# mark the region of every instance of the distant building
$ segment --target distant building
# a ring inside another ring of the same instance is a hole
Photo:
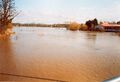
[[[104,23],[100,25],[104,28],[105,31],[112,32],[120,32],[120,25],[118,24],[114,24]]]

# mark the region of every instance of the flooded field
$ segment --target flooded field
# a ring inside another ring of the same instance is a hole
[[[35,82],[33,81],[42,82],[101,82],[107,79],[109,79],[120,75],[120,34],[116,33],[100,32],[92,32],[76,31],[76,32],[65,30],[67,29],[51,28],[41,28],[33,27],[35,28],[25,27],[15,27],[13,31],[17,32],[15,34],[11,36],[9,40],[1,40],[0,43],[0,81],[28,81]]]

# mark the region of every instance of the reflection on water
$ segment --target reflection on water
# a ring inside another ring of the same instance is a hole
[[[9,68],[9,70],[13,70],[9,73],[12,73],[14,71],[17,71],[16,66],[16,61],[14,61],[14,53],[13,53],[11,45],[12,45],[10,40],[3,40],[5,41],[0,41],[0,73],[2,73],[6,72],[6,68]],[[5,78],[1,76],[0,75],[0,80],[9,79],[9,77]],[[12,67],[11,65],[12,63]],[[14,66],[14,70],[13,69]]]
[[[17,34],[13,35],[9,41],[0,41],[0,73],[6,73],[11,74],[28,76],[53,79],[58,80],[60,80],[72,82],[98,82],[120,75],[120,46],[119,41],[120,43],[120,38],[119,34],[115,33],[108,33],[88,32],[82,32],[78,31],[76,32],[68,31],[64,29],[50,28],[35,28],[37,27],[31,28],[27,28],[24,27],[20,28],[14,28],[15,33]],[[31,79],[25,78],[22,79],[19,77],[8,76],[0,75],[0,80],[11,80],[32,80]],[[34,81],[36,79],[32,79]],[[44,82],[42,81],[38,80],[41,82]]]

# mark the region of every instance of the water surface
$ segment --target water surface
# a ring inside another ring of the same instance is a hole
[[[35,28],[25,27],[15,27],[13,31],[17,32],[15,34],[11,36],[9,40],[1,40],[0,42],[0,80],[3,81],[27,81],[29,80],[33,82],[33,81],[44,82],[54,82],[56,81],[40,79],[23,77],[15,76],[11,76],[14,75],[18,75],[25,76],[43,78],[63,81],[74,82],[101,82],[105,80],[105,79],[109,79],[113,77],[118,76],[120,75],[120,34],[116,33],[112,33],[104,32],[105,33],[97,32],[92,32],[76,31],[76,32],[65,30],[67,29],[49,28],[41,28],[33,27]],[[12,74],[12,75],[4,75],[5,74]]]

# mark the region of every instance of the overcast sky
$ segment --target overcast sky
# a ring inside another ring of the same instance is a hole
[[[116,21],[120,20],[120,0],[16,0],[16,6],[18,11],[22,11],[21,12],[14,21],[14,22],[31,23],[62,23],[71,21],[84,22],[87,20],[95,18],[97,18],[101,21]]]

